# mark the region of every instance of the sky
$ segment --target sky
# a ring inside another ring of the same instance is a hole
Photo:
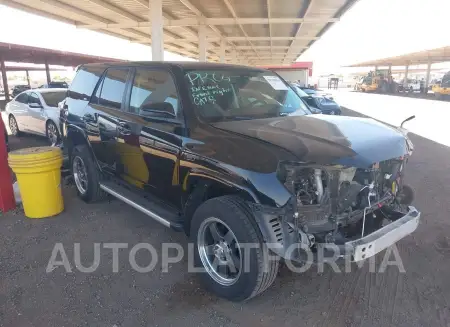
[[[369,60],[400,55],[412,52],[442,47],[450,45],[450,36],[448,24],[450,19],[450,0],[359,0],[341,19],[338,23],[334,24],[323,37],[314,43],[298,60],[305,61],[313,61],[316,72],[338,73],[341,66]]]
[[[359,0],[341,19],[338,23],[334,24],[322,38],[314,43],[297,61],[313,61],[315,74],[336,73],[342,72],[342,66],[358,62],[450,45],[450,35],[448,28],[448,22],[450,10],[450,0]],[[151,60],[151,48],[146,46],[87,30],[30,14],[0,5],[0,30],[9,32],[0,34],[0,42],[8,42],[116,58],[131,60]],[[166,52],[164,60],[191,60],[184,57]]]

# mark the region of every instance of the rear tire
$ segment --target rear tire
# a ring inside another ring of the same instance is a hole
[[[78,145],[73,150],[71,157],[71,173],[76,185],[77,191],[80,198],[89,203],[98,201],[104,198],[105,194],[100,187],[100,172],[93,159],[88,147],[85,145]]]
[[[191,224],[191,239],[194,244],[194,259],[196,267],[203,267],[204,271],[200,274],[202,284],[211,292],[220,297],[233,301],[242,301],[247,300],[265,291],[273,282],[277,275],[279,264],[279,258],[269,251],[263,240],[262,235],[250,209],[241,198],[234,196],[224,196],[207,200],[195,211]],[[232,266],[241,268],[233,271],[230,266],[224,265],[225,271],[232,275],[227,279],[221,279],[220,274],[224,270],[218,267],[213,271],[214,262],[219,259],[221,253],[229,253],[230,262],[234,262]],[[216,224],[216,229],[221,231],[217,234],[222,241],[216,243],[211,229],[207,224],[211,224],[212,222]],[[229,230],[236,241],[231,241],[228,248],[227,242]],[[226,251],[221,252],[223,248],[220,242],[224,242]],[[253,245],[248,249],[244,250],[243,245]],[[219,247],[218,251],[210,251]],[[237,247],[241,250],[236,252]]]

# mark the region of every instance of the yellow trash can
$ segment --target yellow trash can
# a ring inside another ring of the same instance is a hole
[[[25,214],[29,218],[43,218],[53,216],[59,214],[64,208],[61,187],[61,168],[63,159],[61,149],[53,147],[34,147],[14,151],[9,153],[8,159],[9,165],[16,175],[19,187]]]

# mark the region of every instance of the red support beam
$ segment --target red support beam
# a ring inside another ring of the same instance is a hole
[[[7,158],[8,158],[6,144],[5,136],[6,130],[3,121],[0,121],[0,211],[5,212],[12,210],[16,207],[13,189],[12,184],[12,180]]]

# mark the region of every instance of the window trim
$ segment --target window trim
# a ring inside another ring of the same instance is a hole
[[[132,74],[133,67],[125,66],[108,66],[104,71],[100,77],[98,82],[93,91],[89,100],[89,105],[96,105],[110,109],[118,111],[125,111],[125,103],[127,94],[127,90]],[[101,104],[100,103],[100,99],[103,91],[104,79],[106,78],[108,71],[113,69],[118,70],[126,70],[128,71],[125,82],[125,86],[121,101],[120,109]],[[97,99],[97,103],[91,101],[97,92],[99,87],[100,89],[99,97]]]
[[[42,106],[42,104],[43,106],[42,101],[38,93],[34,91],[30,91],[29,93],[28,91],[28,100],[27,104],[29,105],[30,103],[30,99],[32,94],[35,94],[36,95],[40,105]]]
[[[29,92],[30,91],[25,91],[20,93],[15,97],[15,99],[14,100],[19,103],[24,104],[28,104]],[[26,95],[26,102],[21,102],[17,100],[22,94]]]
[[[72,96],[74,82],[75,82],[81,70],[85,71],[86,72],[92,73],[92,71],[88,70],[92,67],[85,65],[80,65],[75,69],[76,73],[73,79],[68,88],[67,93],[67,98],[73,99],[76,100],[88,101],[89,104],[90,102],[92,97],[92,93],[95,91],[97,86],[99,82],[102,78],[105,71],[106,71],[107,67],[103,66],[103,70],[102,74],[100,74],[99,78],[94,87],[94,90],[90,95],[86,94],[86,98],[81,99],[77,99]],[[45,84],[38,87],[42,88]]]
[[[125,101],[124,111],[128,114],[151,120],[162,123],[166,122],[183,126],[186,126],[185,117],[182,104],[180,90],[178,86],[176,76],[171,70],[162,68],[148,67],[131,67],[133,72],[131,77],[129,81],[129,87],[127,91],[127,97]],[[171,77],[175,87],[176,92],[178,96],[178,117],[174,119],[169,118],[155,117],[143,117],[143,116],[130,111],[130,104],[132,92],[133,87],[136,74],[138,70],[144,71],[161,72],[167,73]]]

